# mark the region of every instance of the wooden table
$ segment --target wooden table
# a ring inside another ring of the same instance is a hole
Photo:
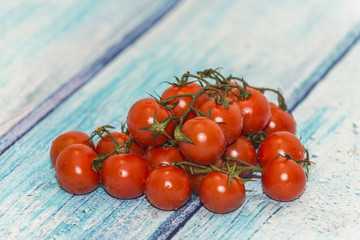
[[[55,1],[18,0],[0,2],[0,191],[0,239],[258,239],[360,239],[360,4],[359,0],[297,1],[189,1],[148,0],[126,1],[73,0]],[[228,214],[214,214],[202,207],[198,197],[194,195],[186,206],[177,211],[161,211],[151,206],[144,197],[126,201],[112,198],[101,188],[87,195],[75,196],[67,193],[59,188],[49,156],[51,141],[64,131],[79,130],[89,133],[98,126],[108,124],[118,127],[126,119],[127,111],[135,101],[154,91],[161,93],[166,87],[161,81],[169,81],[187,71],[194,72],[211,67],[222,67],[222,73],[242,76],[253,85],[281,88],[298,124],[297,135],[310,150],[311,158],[316,164],[309,176],[305,193],[299,199],[292,202],[275,202],[262,193],[260,180],[246,183],[247,193],[245,204],[237,210]]]

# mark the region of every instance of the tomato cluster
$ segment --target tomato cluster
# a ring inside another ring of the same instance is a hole
[[[299,197],[305,189],[306,175],[303,167],[307,168],[310,163],[307,151],[295,135],[296,125],[294,118],[286,110],[286,104],[280,92],[269,88],[259,88],[251,86],[241,78],[231,76],[225,77],[216,70],[209,69],[195,74],[186,73],[179,79],[165,90],[159,99],[151,98],[143,98],[133,104],[127,115],[127,129],[123,128],[121,132],[114,131],[111,126],[98,127],[90,136],[82,132],[73,131],[62,134],[53,141],[50,151],[50,157],[55,169],[59,185],[65,190],[74,194],[87,194],[101,185],[113,197],[123,199],[132,199],[145,194],[150,203],[162,210],[176,210],[185,205],[193,192],[198,195],[204,206],[211,211],[218,213],[226,213],[237,209],[244,201],[246,192],[244,182],[256,172],[261,174],[261,181],[264,193],[273,199],[280,201],[290,201]],[[267,90],[278,94],[278,105],[268,101],[264,94]],[[97,135],[100,139],[95,146],[93,140]]]

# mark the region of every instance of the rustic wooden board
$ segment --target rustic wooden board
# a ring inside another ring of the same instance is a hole
[[[358,173],[360,169],[360,146],[359,139],[360,113],[358,109],[360,105],[360,87],[357,83],[360,76],[360,45],[358,44],[346,58],[332,70],[329,76],[325,78],[295,110],[294,115],[298,122],[298,133],[301,137],[303,144],[311,150],[312,160],[316,162],[316,167],[312,169],[309,176],[305,193],[297,200],[287,203],[280,203],[267,198],[261,191],[260,181],[246,185],[252,192],[248,192],[247,199],[241,209],[232,213],[224,215],[213,214],[202,207],[175,236],[174,239],[183,239],[189,237],[200,239],[303,239],[352,239],[360,236],[360,205],[359,201],[360,193],[360,177]]]
[[[266,198],[260,191],[259,181],[249,184],[254,191],[248,194],[247,201],[241,209],[226,215],[212,214],[200,206],[198,198],[194,196],[188,205],[176,212],[160,211],[150,206],[144,197],[129,201],[124,201],[111,198],[101,188],[86,196],[71,196],[58,188],[48,155],[51,140],[64,131],[76,129],[88,132],[97,126],[109,123],[119,127],[118,120],[125,120],[127,111],[133,102],[146,95],[146,91],[156,90],[160,92],[167,86],[157,84],[187,70],[194,71],[212,66],[222,66],[224,73],[241,74],[253,84],[281,87],[287,97],[292,97],[294,107],[309,91],[297,92],[302,85],[307,89],[321,80],[351,49],[359,39],[357,22],[359,17],[354,9],[357,3],[349,1],[340,3],[333,1],[325,3],[312,1],[305,5],[301,2],[286,3],[282,1],[259,3],[241,1],[209,3],[205,1],[188,1],[181,4],[158,25],[114,61],[102,72],[60,105],[0,156],[0,184],[2,191],[0,195],[0,234],[5,238],[94,238],[119,238],[123,239],[183,237],[210,238],[225,236],[241,238],[245,236],[262,238],[272,236],[285,238],[298,237],[295,221],[300,226],[299,219],[308,219],[302,213],[303,209],[316,213],[313,220],[320,225],[310,236],[318,236],[317,230],[324,230],[330,221],[329,217],[325,220],[316,217],[325,215],[321,209],[323,202],[319,200],[319,191],[326,195],[328,178],[338,166],[327,170],[329,175],[316,175],[326,164],[316,168],[311,176],[306,194],[299,200],[293,203],[277,203]],[[328,115],[308,120],[316,110],[304,113],[303,106],[310,103],[309,111],[312,107],[312,95],[294,111],[299,122],[299,133],[309,135],[303,139],[320,161],[320,154],[331,154],[336,149],[323,153],[330,148],[310,139],[318,139],[310,133],[316,124],[321,125],[323,139],[327,139],[329,125],[316,122],[332,118]],[[349,200],[343,203],[336,201],[334,193],[330,192],[328,197],[333,199],[354,223],[358,225],[354,218],[356,211],[349,212],[357,205],[348,206]],[[349,194],[356,197],[358,178],[349,185]],[[328,96],[322,96],[315,100],[320,110]],[[323,176],[321,185],[316,185],[314,176]],[[339,178],[334,179],[336,190],[341,191]],[[344,18],[333,20],[334,12],[341,13]],[[287,226],[288,235],[284,235],[279,226]],[[348,57],[354,65],[358,58]],[[332,99],[334,107],[342,105]],[[239,9],[247,9],[243,14],[239,14]],[[335,89],[329,85],[323,91]],[[207,11],[199,12],[205,4]],[[279,227],[278,232],[268,225]],[[309,229],[312,224],[306,223],[305,228]],[[224,227],[214,232],[219,225]],[[348,100],[344,99],[344,104],[348,106]],[[228,236],[224,230],[230,228]],[[354,169],[359,166],[353,162]],[[288,212],[294,215],[285,216]],[[330,110],[323,113],[331,114]],[[304,201],[311,198],[312,202]],[[317,70],[323,74],[317,75]]]
[[[0,6],[0,47],[1,51],[0,62],[0,136],[4,134],[20,120],[40,104],[46,102],[46,98],[53,93],[70,80],[72,81],[71,87],[67,87],[67,91],[86,82],[87,78],[101,69],[104,65],[121,51],[127,45],[136,40],[146,29],[148,23],[153,25],[155,16],[174,5],[177,1],[170,3],[163,0],[151,1],[147,0],[135,1],[92,1],[66,0],[61,2],[51,1],[44,2],[34,1],[1,1]]]

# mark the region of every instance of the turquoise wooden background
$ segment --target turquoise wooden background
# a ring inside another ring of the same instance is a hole
[[[270,239],[360,239],[360,62],[360,2],[356,0],[255,1],[157,0],[119,1],[81,0],[47,1],[0,1],[0,232],[0,239]],[[49,156],[49,148],[52,140],[63,132],[76,129],[88,132],[99,125],[110,124],[119,127],[119,121],[125,120],[128,109],[135,101],[153,91],[161,92],[167,86],[158,84],[162,81],[170,81],[187,70],[194,72],[210,67],[223,67],[222,73],[242,76],[254,85],[281,88],[298,123],[298,135],[309,149],[316,166],[311,172],[305,193],[296,201],[285,203],[275,202],[262,194],[260,180],[246,183],[248,191],[244,205],[234,212],[223,215],[213,214],[201,206],[198,197],[194,196],[186,206],[175,212],[158,210],[151,206],[143,196],[135,200],[125,201],[112,198],[100,188],[88,195],[74,196],[65,192],[58,187]]]

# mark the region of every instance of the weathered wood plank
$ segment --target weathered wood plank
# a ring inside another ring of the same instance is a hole
[[[50,95],[34,109],[28,108],[25,110],[30,112],[20,121],[16,123],[17,119],[16,118],[8,117],[14,124],[4,135],[0,136],[0,155],[18,139],[24,135],[29,129],[36,124],[50,112],[59,104],[81,87],[95,75],[100,71],[120,53],[144,34],[178,3],[178,1],[171,1],[163,4],[155,11],[150,16],[146,18],[135,27],[131,31],[124,35],[120,41],[109,47],[105,53],[97,58],[96,60],[87,67],[78,73],[71,79],[63,85],[56,91]],[[50,82],[45,79],[39,79],[45,81],[45,86]],[[59,82],[58,84],[52,84],[55,86],[59,86]],[[22,81],[21,84],[17,83],[22,86]]]
[[[359,136],[360,114],[358,110],[360,106],[360,87],[357,83],[360,76],[359,62],[360,58],[360,45],[358,44],[347,57],[332,71],[326,79],[319,84],[294,112],[295,117],[299,123],[299,133],[302,137],[302,141],[311,150],[316,166],[311,172],[308,181],[306,191],[298,200],[288,203],[279,203],[279,209],[276,214],[270,214],[272,211],[263,212],[262,216],[269,216],[262,224],[250,225],[248,230],[243,231],[243,222],[239,219],[235,219],[228,232],[223,228],[223,237],[227,236],[260,239],[268,238],[277,239],[351,239],[360,237],[360,205],[359,201],[360,193],[360,177],[358,173],[360,169],[360,151]],[[183,237],[182,233],[189,233],[192,229],[187,228],[193,223],[201,224],[205,220],[209,226],[216,226],[216,221],[208,219],[221,217],[217,216],[207,216],[200,210],[194,218],[190,220],[184,229],[179,232],[179,238]],[[276,204],[273,200],[266,200],[270,206]],[[194,238],[203,232],[199,232],[195,229]],[[251,206],[244,206],[243,212]],[[202,221],[198,220],[202,216],[204,217]],[[216,234],[222,234],[216,230]],[[247,205],[253,204],[250,201]],[[210,233],[206,233],[203,237]]]
[[[201,209],[192,217],[192,213],[199,208],[198,198],[194,197],[190,204],[176,212],[160,211],[152,207],[143,197],[130,201],[123,201],[110,198],[101,188],[87,196],[71,196],[58,188],[48,155],[51,140],[64,131],[75,129],[86,131],[100,125],[108,123],[119,126],[118,120],[125,120],[127,111],[133,102],[142,97],[146,96],[145,92],[154,89],[160,92],[166,85],[156,86],[161,81],[168,80],[174,75],[178,75],[185,70],[194,71],[209,67],[224,66],[224,72],[237,74],[244,72],[243,76],[252,83],[283,88],[285,95],[289,97],[293,90],[303,82],[337,45],[357,20],[356,12],[353,8],[356,2],[342,2],[335,10],[327,7],[329,3],[311,2],[306,6],[301,2],[286,3],[282,1],[263,3],[238,1],[230,2],[212,2],[200,1],[195,3],[188,1],[183,4],[139,41],[120,56],[100,74],[63,103],[20,139],[0,157],[0,186],[2,190],[0,197],[0,232],[4,237],[33,238],[66,238],[70,237],[87,238],[112,237],[132,239],[152,237],[166,238],[175,234],[178,226],[191,217],[188,223],[174,236],[180,238],[187,236],[189,224],[198,227],[190,230],[197,238],[200,232],[216,237],[214,222],[224,224],[234,232],[239,225],[233,225],[237,219],[243,220],[244,232],[265,235],[272,229],[262,229],[288,206],[269,201],[265,196],[250,191],[245,207],[235,212],[225,215],[215,215]],[[332,18],[335,11],[349,13],[338,23]],[[193,220],[202,214],[206,214],[200,224]],[[250,183],[250,188],[259,189],[259,182]],[[205,3],[207,11],[198,12]],[[315,12],[317,17],[304,21]],[[239,9],[246,9],[245,13],[239,14]],[[225,227],[220,231],[225,234]],[[324,37],[328,40],[323,44]],[[313,27],[309,28],[310,21]],[[290,36],[287,40],[284,36]]]
[[[202,207],[176,234],[173,239],[191,238],[196,239],[284,239],[350,239],[360,235],[360,223],[359,219],[360,213],[360,178],[358,173],[360,169],[359,119],[360,89],[358,82],[360,75],[360,46],[358,42],[356,46],[343,61],[334,68],[332,64],[334,56],[349,52],[344,47],[344,43],[350,39],[358,39],[359,36],[350,37],[354,31],[359,34],[359,25],[356,25],[340,44],[310,76],[302,84],[307,89],[306,83],[316,82],[310,79],[317,79],[323,74],[331,73],[302,101],[293,104],[298,106],[293,113],[298,123],[298,134],[301,138],[304,145],[310,149],[313,160],[317,165],[310,173],[305,193],[298,200],[287,203],[282,203],[271,200],[262,193],[260,180],[245,184],[248,190],[247,198],[243,206],[238,210],[232,213],[224,215],[214,214]],[[297,98],[298,88],[293,93]]]
[[[61,86],[82,71],[82,76],[87,74],[86,68],[99,58],[109,54],[116,49],[116,45],[137,26],[156,12],[164,5],[169,4],[162,0],[154,1],[143,0],[139,1],[89,1],[67,0],[62,2],[14,1],[1,1],[0,6],[0,48],[1,52],[0,61],[0,136],[7,132],[11,127],[30,112]],[[92,71],[97,67],[101,67],[101,63],[97,62],[98,66],[91,66]],[[129,40],[133,36],[126,36]]]

